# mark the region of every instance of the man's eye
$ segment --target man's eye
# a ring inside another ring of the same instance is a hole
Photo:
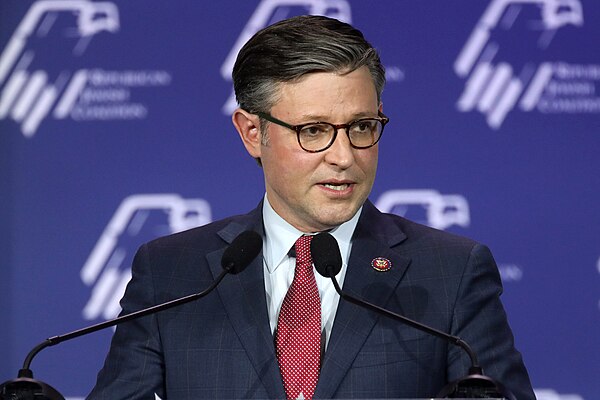
[[[373,129],[373,125],[374,127],[373,121],[360,121],[353,125],[352,128],[353,132],[358,133],[370,133]]]
[[[302,134],[306,136],[317,136],[325,134],[328,132],[328,126],[326,125],[312,125],[304,127],[301,131],[301,135]]]

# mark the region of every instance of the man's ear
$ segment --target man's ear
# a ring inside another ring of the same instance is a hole
[[[232,121],[248,153],[254,158],[258,159],[261,155],[261,136],[259,116],[251,114],[242,109],[238,108],[232,113]]]

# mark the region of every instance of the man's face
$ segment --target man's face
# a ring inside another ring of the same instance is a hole
[[[267,144],[260,144],[259,155],[264,171],[267,197],[274,210],[291,225],[304,232],[314,232],[332,228],[352,218],[370,193],[375,178],[378,156],[378,145],[365,149],[356,149],[351,146],[345,129],[340,129],[333,145],[326,150],[318,153],[305,152],[299,145],[295,131],[269,122]],[[307,75],[297,82],[281,84],[279,101],[272,107],[270,114],[274,117],[293,125],[319,121],[340,124],[367,117],[377,117],[379,109],[376,91],[371,76],[366,66],[345,75],[322,72]]]

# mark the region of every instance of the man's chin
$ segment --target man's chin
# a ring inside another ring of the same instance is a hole
[[[324,213],[322,212],[319,217],[318,220],[322,228],[321,230],[331,229],[336,227],[350,220],[355,214],[358,208],[355,209],[353,208],[346,207],[342,209],[338,209],[328,210]]]

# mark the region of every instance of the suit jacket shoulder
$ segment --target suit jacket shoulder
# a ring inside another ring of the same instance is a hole
[[[502,288],[499,273],[488,248],[470,239],[424,226],[395,215],[381,213],[368,201],[364,206],[352,243],[352,250],[344,283],[344,291],[417,321],[466,340],[475,350],[486,373],[509,386],[519,399],[535,399],[519,353],[515,350],[513,338],[500,299]],[[434,397],[444,385],[466,374],[470,365],[469,359],[461,349],[435,337],[344,302],[340,302],[322,372],[323,384],[320,378],[316,393],[322,397],[357,397],[357,381],[363,397],[385,397],[390,393],[402,398]],[[374,268],[373,262],[378,259],[384,259],[391,267],[383,272]],[[334,358],[337,372],[327,366]]]
[[[92,399],[149,399],[156,394],[164,399],[233,398],[285,398],[274,351],[273,339],[269,328],[262,271],[262,257],[258,257],[239,275],[227,275],[215,290],[202,299],[124,324],[116,329],[104,367],[98,375],[97,384],[88,397]],[[124,314],[198,292],[207,288],[222,271],[220,264],[222,254],[236,236],[247,229],[262,232],[261,205],[248,214],[232,217],[197,228],[157,239],[141,246],[135,257],[132,268],[132,278],[121,303]]]

